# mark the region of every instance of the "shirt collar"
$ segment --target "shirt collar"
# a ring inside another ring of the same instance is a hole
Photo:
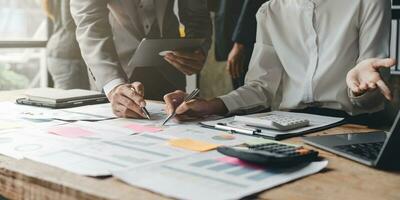
[[[309,0],[314,3],[315,7],[317,7],[321,4],[323,0]]]

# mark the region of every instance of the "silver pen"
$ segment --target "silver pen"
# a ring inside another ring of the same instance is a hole
[[[226,125],[228,124],[223,123],[219,123],[214,126],[215,130],[216,129],[227,131],[229,131],[233,133],[238,133],[248,135],[254,135],[261,132],[261,130],[259,129],[248,129],[233,127]]]
[[[187,102],[193,99],[199,94],[200,90],[201,89],[196,88],[198,89],[193,90],[187,97],[186,96],[183,102]],[[170,120],[176,116],[176,108],[164,121],[162,124],[163,127],[169,120]]]
[[[146,108],[145,107],[141,107],[142,112],[144,113],[147,119],[151,120],[150,114]],[[135,89],[133,88],[130,89],[135,93],[137,93]]]

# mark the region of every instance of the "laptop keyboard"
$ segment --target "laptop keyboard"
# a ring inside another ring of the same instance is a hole
[[[335,146],[334,148],[337,150],[356,156],[366,160],[370,160],[371,161],[376,160],[384,143],[385,142],[378,142],[374,143],[365,143],[357,144],[345,145]]]

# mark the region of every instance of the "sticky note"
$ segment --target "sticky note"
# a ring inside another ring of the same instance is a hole
[[[184,149],[193,151],[202,152],[208,151],[216,149],[219,145],[207,143],[207,142],[193,140],[191,139],[174,139],[169,141],[169,144],[172,146]]]
[[[124,127],[127,128],[139,133],[144,132],[148,132],[153,133],[157,132],[162,131],[162,129],[157,127],[146,125],[134,124],[129,125]]]
[[[223,158],[218,158],[217,160],[223,163],[239,166],[247,168],[258,169],[262,169],[262,167],[254,164],[243,161],[237,158],[231,157],[221,157]]]
[[[77,138],[82,137],[94,135],[95,133],[92,132],[78,127],[58,126],[60,127],[53,127],[47,131],[50,133],[65,137],[73,138]]]

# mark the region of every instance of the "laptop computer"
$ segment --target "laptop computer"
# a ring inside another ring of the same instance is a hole
[[[364,133],[354,133],[335,135],[320,136],[304,137],[303,139],[305,143],[330,152],[366,165],[382,169],[393,169],[397,170],[400,169],[400,110],[390,131],[391,132],[379,131]]]

